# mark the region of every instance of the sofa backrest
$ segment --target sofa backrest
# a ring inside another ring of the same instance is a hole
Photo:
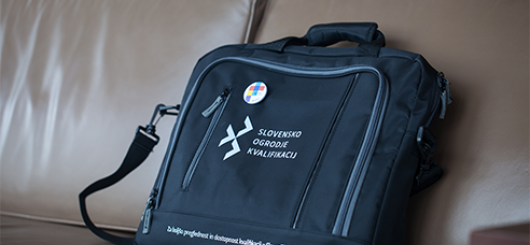
[[[2,36],[0,41],[1,61],[0,112],[1,212],[80,223],[81,219],[77,196],[89,184],[115,171],[121,163],[138,125],[148,124],[157,103],[175,104],[180,103],[184,88],[195,64],[200,57],[212,49],[225,44],[242,43],[252,39],[266,2],[261,0],[141,1],[120,0],[114,1],[44,1],[9,0],[0,2]],[[157,132],[163,136],[159,145],[143,165],[119,184],[87,199],[89,212],[95,222],[103,225],[133,228],[138,225],[142,211],[157,174],[175,118],[167,117],[159,123]]]

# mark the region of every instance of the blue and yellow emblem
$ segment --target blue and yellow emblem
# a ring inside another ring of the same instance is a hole
[[[251,85],[247,87],[243,95],[243,97],[246,103],[251,104],[255,104],[261,102],[265,97],[267,93],[267,87],[264,82],[258,81],[251,84]]]

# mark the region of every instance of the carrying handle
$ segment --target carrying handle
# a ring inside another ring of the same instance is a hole
[[[377,30],[378,26],[375,22],[364,22],[362,23],[339,23],[321,24],[313,26],[309,29],[305,37],[307,40],[307,46],[328,46],[336,43],[340,41],[349,41],[361,44],[369,44],[369,43],[383,47],[385,44],[385,39],[381,32]]]
[[[305,36],[300,38],[296,37],[289,37],[268,43],[254,46],[254,48],[270,50],[270,51],[281,52],[288,46],[328,46],[341,41],[349,41],[359,43],[359,47],[361,51],[361,56],[377,57],[379,53],[380,48],[386,46],[385,38],[381,31],[377,31],[378,25],[373,22],[363,22],[361,23],[339,23],[319,24],[311,27],[308,31]]]

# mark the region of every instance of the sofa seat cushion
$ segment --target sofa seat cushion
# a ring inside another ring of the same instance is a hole
[[[88,245],[111,244],[96,236],[89,230],[85,227],[81,226],[63,224],[51,222],[41,221],[11,216],[2,215],[0,218],[0,227],[1,233],[0,240],[0,244],[4,245],[25,244],[67,244]],[[113,232],[118,235],[131,237],[135,234],[131,232]]]

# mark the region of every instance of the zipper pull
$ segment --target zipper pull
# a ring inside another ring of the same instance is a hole
[[[142,216],[143,226],[142,232],[143,234],[147,234],[149,233],[152,220],[152,212],[154,208],[156,202],[155,200],[157,193],[157,189],[154,189],[147,202]]]
[[[204,117],[208,117],[212,115],[218,108],[226,99],[230,91],[227,87],[216,99],[210,106],[201,113]]]
[[[447,79],[445,78],[444,73],[440,72],[438,76],[442,79],[439,83],[439,88],[441,92],[440,97],[441,95],[442,106],[439,117],[440,119],[444,119],[446,112],[447,105],[451,104],[452,102],[452,98],[449,87],[449,83]]]

